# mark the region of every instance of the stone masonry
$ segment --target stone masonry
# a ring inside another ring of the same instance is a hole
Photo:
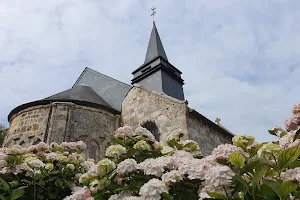
[[[188,124],[188,134],[190,139],[194,140],[199,144],[201,152],[206,156],[210,154],[214,148],[221,144],[227,143],[231,143],[231,138],[232,140],[233,135],[230,134],[224,129],[218,125],[214,123],[195,111],[190,110],[190,111],[187,118]]]
[[[124,100],[122,106],[122,121],[124,125],[129,125],[135,127],[139,125],[143,125],[146,121],[153,121],[157,126],[159,130],[160,137],[160,141],[165,141],[166,137],[173,132],[181,130],[187,135],[187,119],[186,121],[187,106],[185,101],[181,101],[166,95],[152,91],[138,85],[135,85],[129,92],[127,96]]]
[[[77,105],[69,102],[61,102],[59,103],[54,103],[46,105],[35,106],[27,108],[17,113],[11,117],[10,125],[3,146],[11,146],[17,144],[24,146],[29,146],[44,141],[48,143],[55,142],[60,143],[64,141],[76,141],[83,140],[87,145],[87,152],[88,156],[96,159],[97,161],[102,156],[109,143],[109,139],[120,125],[120,117],[103,109]]]
[[[168,135],[179,130],[186,134],[185,139],[189,138],[198,142],[200,149],[204,155],[210,154],[213,149],[219,145],[225,143],[231,143],[231,139],[233,135],[229,134],[226,130],[211,121],[195,111],[191,112],[187,105],[187,101],[181,101],[166,95],[152,91],[136,84],[129,92],[122,105],[122,121],[124,125],[129,125],[135,127],[139,125],[141,126],[148,121],[154,122],[158,126],[160,137],[160,141],[164,142]]]
[[[40,141],[44,141],[44,135],[45,135],[47,120],[48,122],[49,105],[40,105],[38,106],[30,107],[23,110],[13,115],[10,122],[10,126],[7,132],[4,142],[3,146],[11,146],[15,144],[19,144],[24,146],[28,146],[32,144],[36,144],[40,142]]]

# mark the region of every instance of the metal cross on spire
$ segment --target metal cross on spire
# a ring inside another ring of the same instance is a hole
[[[154,7],[151,8],[152,12],[151,16],[153,16],[153,23],[155,21],[154,16],[155,18],[156,10],[155,12],[156,8]]]

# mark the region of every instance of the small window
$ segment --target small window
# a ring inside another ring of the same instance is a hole
[[[154,136],[157,141],[159,141],[159,135],[160,137],[157,125],[153,122],[152,121],[148,121],[146,122],[141,126],[143,127],[150,131]]]

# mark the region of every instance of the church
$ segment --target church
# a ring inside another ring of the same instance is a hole
[[[25,147],[43,141],[47,143],[55,142],[59,143],[82,140],[87,144],[87,152],[88,156],[97,160],[103,155],[110,142],[110,138],[119,127],[126,125],[134,127],[141,126],[152,132],[158,141],[164,142],[169,134],[178,131],[184,133],[186,139],[191,139],[198,142],[203,155],[208,155],[217,146],[223,143],[231,143],[233,134],[222,126],[211,121],[195,110],[189,108],[188,102],[185,98],[183,88],[184,81],[181,76],[182,72],[172,64],[168,59],[158,32],[154,21],[144,63],[132,72],[133,77],[131,84],[127,84],[89,68],[85,68],[71,88],[43,99],[23,104],[13,109],[8,115],[9,127],[3,144],[4,148],[17,144]]]

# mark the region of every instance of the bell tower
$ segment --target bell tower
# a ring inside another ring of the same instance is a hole
[[[170,96],[180,100],[184,100],[184,96],[183,87],[184,82],[181,76],[182,72],[175,67],[169,62],[161,41],[160,37],[157,30],[155,22],[153,20],[153,27],[151,33],[149,42],[144,63],[132,73],[134,77],[132,80],[132,84],[136,83],[144,87]]]

